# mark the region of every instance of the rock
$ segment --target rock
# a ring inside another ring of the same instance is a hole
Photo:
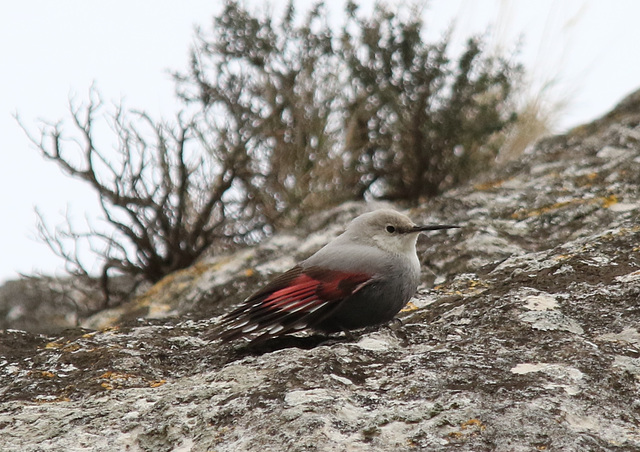
[[[192,268],[167,277],[134,302],[91,318],[83,327],[51,337],[7,329],[0,331],[0,442],[4,450],[256,451],[485,450],[510,451],[551,450],[640,450],[640,108],[636,92],[606,117],[563,135],[541,141],[518,160],[408,212],[416,221],[458,223],[465,228],[434,233],[418,241],[424,280],[413,303],[400,316],[404,325],[363,330],[348,338],[302,334],[251,347],[242,342],[223,344],[202,340],[220,314],[254,290],[272,273],[282,271],[335,236],[348,220],[368,207],[355,202],[310,218],[299,230],[276,235],[257,247],[207,259]]]

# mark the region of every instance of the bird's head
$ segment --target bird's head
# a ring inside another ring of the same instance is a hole
[[[345,232],[352,241],[374,246],[388,252],[404,254],[409,253],[415,254],[415,246],[419,232],[455,228],[460,226],[448,225],[417,225],[407,216],[398,212],[387,209],[381,209],[361,215],[352,221]]]

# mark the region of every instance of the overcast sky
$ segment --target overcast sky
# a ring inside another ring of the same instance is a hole
[[[34,207],[38,206],[52,224],[61,223],[67,210],[75,217],[92,219],[96,212],[96,196],[79,183],[69,180],[53,164],[43,161],[12,117],[17,111],[25,124],[35,130],[39,118],[55,121],[65,116],[69,98],[86,99],[89,87],[95,82],[105,101],[124,102],[127,107],[144,109],[156,117],[170,116],[179,109],[169,71],[186,68],[195,25],[208,26],[214,13],[221,10],[221,1],[187,0],[112,0],[108,2],[72,0],[22,0],[5,3],[0,9],[0,133],[0,178],[2,218],[0,225],[0,282],[17,277],[19,272],[28,273],[39,271],[62,274],[62,262],[53,256],[46,246],[36,240]],[[491,42],[512,50],[522,35],[521,58],[532,76],[535,88],[554,80],[551,93],[557,98],[566,96],[571,103],[558,119],[556,130],[561,131],[602,115],[626,95],[640,87],[640,62],[637,45],[640,40],[640,2],[632,0],[562,0],[432,0],[424,12],[430,38],[438,36],[456,19],[456,38],[487,31]],[[332,20],[339,20],[342,2],[330,0]],[[276,10],[284,1],[273,1]],[[263,4],[257,0],[247,4]]]

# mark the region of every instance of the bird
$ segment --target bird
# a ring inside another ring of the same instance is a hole
[[[314,254],[272,280],[223,317],[208,337],[225,341],[244,339],[257,342],[305,330],[311,330],[323,333],[347,332],[366,327],[385,324],[392,320],[416,292],[420,277],[420,265],[416,248],[417,237],[421,232],[461,227],[453,225],[417,225],[405,215],[390,209],[379,209],[360,215],[350,222],[345,231]]]

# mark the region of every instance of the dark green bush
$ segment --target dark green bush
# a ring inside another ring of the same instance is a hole
[[[252,138],[234,144],[244,146],[251,166],[268,169],[257,177],[255,170],[243,181],[246,192],[263,199],[263,207],[272,219],[285,212],[290,219],[328,203],[372,197],[415,202],[461,182],[490,163],[497,153],[496,140],[517,117],[512,97],[522,72],[520,66],[500,57],[485,55],[481,38],[470,38],[457,61],[448,56],[449,36],[434,44],[424,42],[424,26],[418,8],[393,10],[378,5],[370,17],[359,16],[355,2],[347,3],[345,24],[340,32],[333,31],[326,23],[323,3],[316,5],[302,22],[297,24],[291,3],[281,20],[253,15],[238,2],[229,1],[208,35],[200,31],[189,72],[176,75],[180,95],[188,102],[196,102],[219,113],[221,120],[210,124],[224,143],[229,133]]]

